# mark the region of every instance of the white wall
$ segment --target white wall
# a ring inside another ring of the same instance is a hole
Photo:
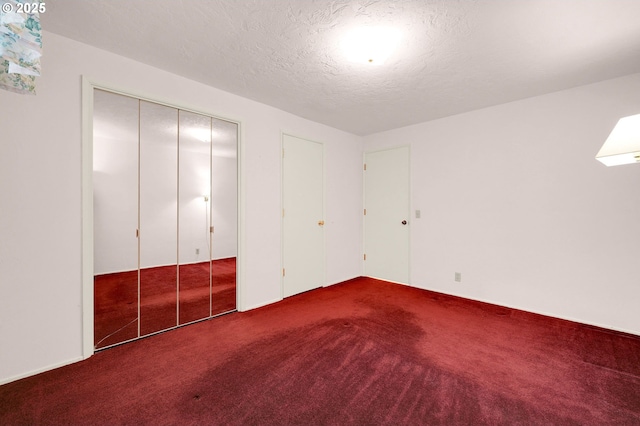
[[[241,122],[244,199],[244,286],[241,303],[244,308],[251,308],[281,299],[280,219],[281,131],[326,143],[326,215],[327,284],[361,275],[361,138],[189,80],[53,34],[44,32],[43,76],[38,81],[38,94],[34,98],[0,90],[0,332],[0,383],[80,359],[82,355],[81,204],[81,76],[131,92]]]
[[[640,73],[621,78],[519,101],[365,137],[365,151],[406,144],[411,146],[412,210],[421,209],[421,218],[411,220],[411,265],[412,285],[437,291],[640,334],[640,189],[640,164],[607,168],[593,158],[620,117],[640,113]],[[454,282],[454,272],[462,272],[462,283]]]

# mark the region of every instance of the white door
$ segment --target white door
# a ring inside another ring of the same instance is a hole
[[[323,192],[323,148],[322,144],[283,134],[283,296],[286,297],[323,286],[324,281]]]
[[[364,173],[365,193],[364,247],[365,251],[364,264],[365,276],[373,277],[401,283],[409,283],[409,147],[404,147],[380,151],[365,153],[365,169]]]

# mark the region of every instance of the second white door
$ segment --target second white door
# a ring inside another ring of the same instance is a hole
[[[365,251],[364,268],[365,276],[373,277],[401,283],[409,284],[409,147],[404,147],[380,151],[365,153],[365,186],[364,247]]]
[[[283,134],[283,292],[283,296],[286,297],[323,286],[324,282],[324,240],[323,173],[323,145],[318,143]]]

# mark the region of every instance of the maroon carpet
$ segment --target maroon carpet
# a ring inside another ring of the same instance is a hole
[[[236,258],[229,258],[212,261],[211,274],[212,279],[211,299],[209,293],[209,263],[205,262],[179,266],[179,297],[176,290],[177,274],[177,265],[140,269],[140,332],[142,336],[190,322],[236,309]],[[94,325],[95,347],[100,348],[138,337],[138,271],[128,271],[96,276],[94,282]],[[179,319],[176,307],[179,302]]]
[[[640,341],[638,337],[370,279],[362,278],[285,299],[279,303],[244,313],[234,313],[103,351],[87,360],[0,387],[0,424],[153,424],[228,425],[288,424],[313,425],[377,424],[398,425],[640,425]]]

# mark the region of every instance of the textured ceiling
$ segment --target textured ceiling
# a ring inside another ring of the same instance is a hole
[[[364,135],[632,73],[640,72],[640,0],[427,0],[381,1],[313,0],[238,0],[216,1],[192,0],[47,0],[47,11],[41,15],[43,29],[95,46],[343,130]],[[400,46],[384,65],[353,64],[344,58],[339,46],[341,37],[352,28],[364,25],[394,26],[403,31]]]

